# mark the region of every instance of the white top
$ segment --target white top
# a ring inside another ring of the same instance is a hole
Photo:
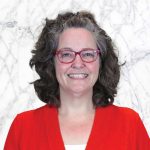
[[[86,146],[86,144],[81,144],[83,145],[65,145],[65,150],[85,150]]]

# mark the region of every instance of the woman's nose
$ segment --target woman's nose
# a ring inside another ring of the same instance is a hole
[[[75,59],[72,63],[71,67],[78,69],[82,68],[86,65],[85,64],[82,60],[80,56],[81,55],[76,55]]]

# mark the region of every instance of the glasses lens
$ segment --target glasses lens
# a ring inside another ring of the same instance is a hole
[[[97,54],[98,54],[96,50],[84,50],[82,51],[81,52],[81,56],[83,61],[87,62],[91,62],[96,60],[97,56]]]
[[[75,55],[74,52],[67,50],[61,50],[60,52],[59,50],[58,57],[61,62],[67,63],[70,62],[74,59]]]

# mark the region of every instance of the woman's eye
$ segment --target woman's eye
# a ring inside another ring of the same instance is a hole
[[[85,57],[94,57],[94,53],[92,52],[87,52],[82,55]]]
[[[67,57],[72,57],[72,54],[67,52],[63,53],[61,55],[62,58]]]

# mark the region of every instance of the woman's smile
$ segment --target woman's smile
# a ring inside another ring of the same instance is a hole
[[[88,77],[88,74],[84,73],[71,73],[66,75],[68,76],[68,77],[72,79],[84,79]]]

